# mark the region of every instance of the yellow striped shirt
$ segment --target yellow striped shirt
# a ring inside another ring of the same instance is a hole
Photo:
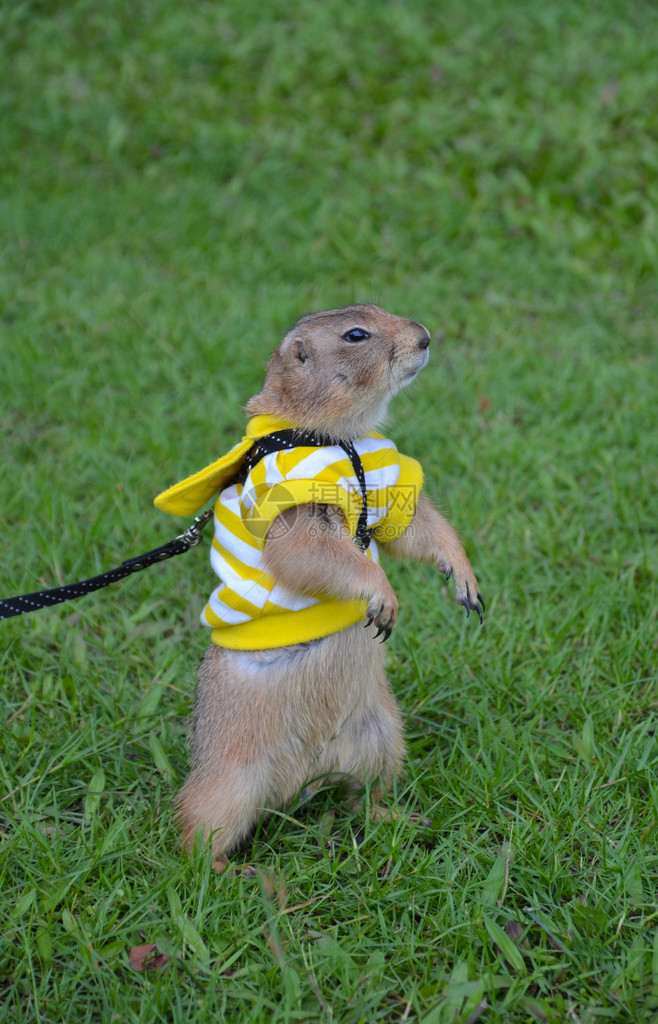
[[[156,506],[178,515],[191,515],[222,486],[214,507],[214,532],[210,562],[220,580],[201,614],[201,622],[212,628],[212,641],[219,646],[244,650],[269,648],[310,641],[340,630],[366,618],[367,602],[316,598],[294,592],[278,584],[263,566],[266,535],[279,514],[289,508],[306,503],[334,505],[343,510],[351,537],[355,536],[362,507],[362,492],[351,461],[341,446],[297,447],[267,454],[253,467],[243,483],[228,483],[257,437],[296,425],[270,415],[252,418],[242,442],[210,466],[157,496]],[[394,443],[375,431],[353,441],[365,474],[367,498],[367,526],[373,538],[364,556],[378,562],[378,542],[391,541],[402,535],[412,520],[422,485],[422,470],[418,462],[398,452]]]
[[[299,447],[266,454],[253,468],[243,483],[234,483],[221,491],[215,507],[211,565],[222,582],[212,593],[200,619],[213,629],[212,639],[217,645],[240,649],[257,649],[299,643],[333,633],[365,617],[366,602],[319,599],[293,592],[277,583],[264,567],[264,544],[268,532],[279,513],[296,505],[310,503],[338,506],[344,512],[352,538],[355,533],[362,505],[362,492],[348,456],[338,445],[318,448]],[[368,518],[367,525],[373,538],[365,555],[378,562],[377,541],[393,540],[402,534],[412,519],[423,475],[417,462],[400,455],[393,442],[375,433],[354,442],[365,473]]]

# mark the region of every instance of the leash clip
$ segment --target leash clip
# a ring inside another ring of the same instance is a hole
[[[194,522],[180,535],[175,539],[186,542],[189,547],[194,547],[200,542],[202,531],[212,517],[214,512],[213,507],[194,517]]]

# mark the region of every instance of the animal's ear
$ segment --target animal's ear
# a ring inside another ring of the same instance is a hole
[[[310,357],[310,352],[301,335],[290,333],[284,339],[280,346],[279,351],[282,356],[284,356],[289,365],[298,362],[303,365]]]
[[[293,344],[293,351],[296,358],[303,364],[308,360],[309,355],[302,339],[300,338],[295,338]]]

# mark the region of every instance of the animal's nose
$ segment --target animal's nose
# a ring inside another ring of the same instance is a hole
[[[414,322],[415,326],[419,327],[423,334],[418,340],[418,345],[421,350],[426,350],[429,346],[431,338],[430,333],[424,325]]]

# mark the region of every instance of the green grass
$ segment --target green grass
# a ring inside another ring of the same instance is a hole
[[[534,1022],[653,1021],[658,1013],[658,719],[656,597],[658,162],[658,21],[649,3],[402,2],[281,0],[193,4],[31,0],[0,10],[3,81],[0,114],[2,528],[0,576],[4,595],[83,578],[168,539],[182,526],[151,508],[154,493],[214,458],[242,435],[242,403],[259,388],[265,361],[285,328],[306,311],[370,298],[434,331],[430,366],[391,408],[390,436],[424,464],[428,489],[461,532],[487,599],[486,627],[465,621],[451,590],[429,566],[390,566],[403,612],[391,639],[391,677],[407,719],[409,766],[396,797],[402,806],[432,816],[432,828],[372,822],[336,806],[331,791],[262,825],[242,858],[260,866],[259,878],[214,877],[205,854],[187,862],[177,850],[171,797],[187,772],[186,730],[196,665],[207,639],[197,620],[211,583],[205,548],[79,602],[0,624],[2,679],[0,1021],[25,1022],[159,1021]],[[172,957],[164,969],[130,969],[129,949],[150,941]]]

